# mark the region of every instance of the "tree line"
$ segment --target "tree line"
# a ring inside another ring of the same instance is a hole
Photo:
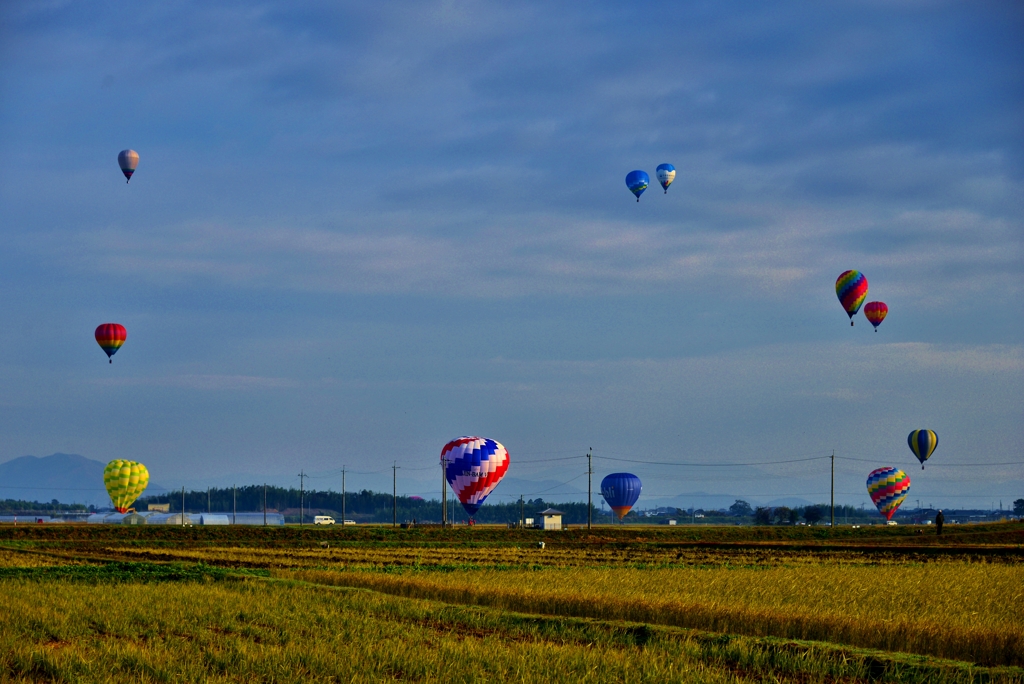
[[[64,504],[55,499],[48,503],[43,502],[8,499],[0,500],[0,514],[8,514],[25,512],[44,513],[65,513],[72,512],[79,513],[87,511],[95,510],[93,506],[87,506],[83,504]]]
[[[339,521],[344,506],[345,518],[361,522],[391,522],[394,518],[397,505],[397,522],[441,522],[442,507],[439,499],[424,500],[418,497],[400,496],[367,490],[348,492],[343,496],[340,492],[311,490],[255,485],[233,488],[212,488],[207,491],[185,491],[184,496],[184,510],[188,513],[237,511],[242,512],[263,511],[265,497],[267,510],[273,512],[289,512],[285,519],[297,521],[300,507],[305,521],[310,522],[315,515],[330,515]],[[486,504],[472,517],[478,523],[518,523],[521,517],[539,519],[539,513],[549,507],[563,512],[563,524],[585,524],[587,520],[587,503],[551,503],[538,498],[519,502]],[[146,510],[149,504],[168,504],[171,513],[182,511],[182,494],[177,491],[140,498],[134,506],[139,510]],[[455,498],[448,501],[448,521],[465,523],[469,517]],[[609,522],[611,516],[592,506],[593,521]]]

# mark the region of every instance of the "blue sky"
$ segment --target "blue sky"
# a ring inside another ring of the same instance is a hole
[[[0,331],[0,460],[59,451],[142,460],[165,485],[317,473],[316,486],[340,488],[340,465],[356,469],[350,487],[389,488],[392,461],[403,467],[400,490],[432,493],[440,447],[458,434],[484,434],[507,445],[517,479],[562,482],[580,476],[585,460],[557,460],[593,449],[596,457],[715,464],[808,458],[836,452],[839,500],[865,503],[864,478],[876,464],[911,468],[912,493],[950,506],[1024,497],[1024,466],[962,466],[1024,460],[1024,320],[1022,268],[1024,13],[1018,2],[737,2],[553,5],[549,3],[412,2],[385,9],[356,4],[196,2],[147,7],[136,3],[6,2],[0,9],[0,297],[7,325]],[[825,500],[828,492],[827,460],[741,468],[663,466],[597,459],[597,474],[630,469],[645,480],[645,499],[696,492]],[[861,315],[851,330],[832,285],[848,267],[862,270],[891,313],[876,335]],[[626,172],[665,162],[679,169],[668,195],[651,188],[637,204],[623,183]],[[940,433],[934,466],[920,473],[904,439],[922,426]],[[91,338],[96,324],[124,323],[129,339],[110,366]],[[126,146],[140,152],[139,170],[126,187],[115,160]]]

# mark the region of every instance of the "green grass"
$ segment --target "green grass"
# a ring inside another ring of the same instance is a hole
[[[10,567],[0,568],[0,580],[11,579],[29,579],[39,581],[56,581],[102,583],[123,582],[142,582],[199,581],[222,580],[230,577],[247,576],[269,576],[269,571],[256,569],[227,569],[199,564],[161,564],[130,562],[115,562],[99,565],[76,565],[29,567]]]

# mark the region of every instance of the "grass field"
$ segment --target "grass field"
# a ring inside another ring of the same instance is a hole
[[[547,533],[490,529],[188,529],[55,526],[0,527],[0,601],[9,610],[0,625],[0,679],[19,681],[551,681],[875,681],[1024,682],[1024,526],[1007,524],[972,527],[940,540],[909,530],[827,536],[804,530],[741,528],[690,530],[639,528]]]

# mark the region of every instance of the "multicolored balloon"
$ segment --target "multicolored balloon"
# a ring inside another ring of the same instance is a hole
[[[666,194],[667,194],[667,189],[672,183],[676,175],[676,168],[671,164],[665,163],[659,165],[656,169],[656,175]]]
[[[108,463],[104,470],[104,483],[113,504],[118,512],[125,513],[129,507],[142,493],[147,487],[149,480],[149,474],[147,468],[142,464],[134,461],[119,459],[115,459]]]
[[[864,304],[864,316],[872,323],[877,333],[877,328],[885,318],[888,312],[888,306],[883,302],[875,301]]]
[[[932,454],[936,448],[938,443],[938,439],[937,435],[934,431],[926,429],[919,429],[911,432],[908,437],[908,445],[922,465],[922,471],[924,468],[924,463]]]
[[[469,436],[464,436],[448,442],[441,451],[441,460],[444,465],[445,478],[463,506],[469,516],[473,516],[479,509],[488,495],[494,490],[506,473],[510,463],[509,454],[503,445],[491,439]]]
[[[890,520],[909,492],[910,484],[910,478],[903,471],[893,467],[883,467],[875,470],[870,473],[867,480],[867,488],[869,495],[881,514]]]
[[[602,495],[620,520],[629,512],[640,496],[642,488],[641,480],[636,476],[630,473],[614,473],[606,476],[601,483],[601,491]]]
[[[637,202],[639,202],[640,195],[647,189],[650,183],[650,179],[647,173],[641,170],[634,170],[627,175],[625,181],[628,188],[637,198]]]
[[[127,149],[121,151],[118,155],[118,163],[129,184],[131,178],[137,167],[139,160],[139,156],[137,152],[131,149]]]
[[[847,270],[840,275],[836,282],[836,293],[842,305],[847,312],[853,326],[853,316],[858,312],[866,297],[868,289],[868,283],[866,277],[857,270]]]
[[[126,339],[126,330],[122,325],[115,323],[105,323],[97,327],[95,331],[95,339],[108,356],[109,362],[112,363],[112,357],[121,347]]]

